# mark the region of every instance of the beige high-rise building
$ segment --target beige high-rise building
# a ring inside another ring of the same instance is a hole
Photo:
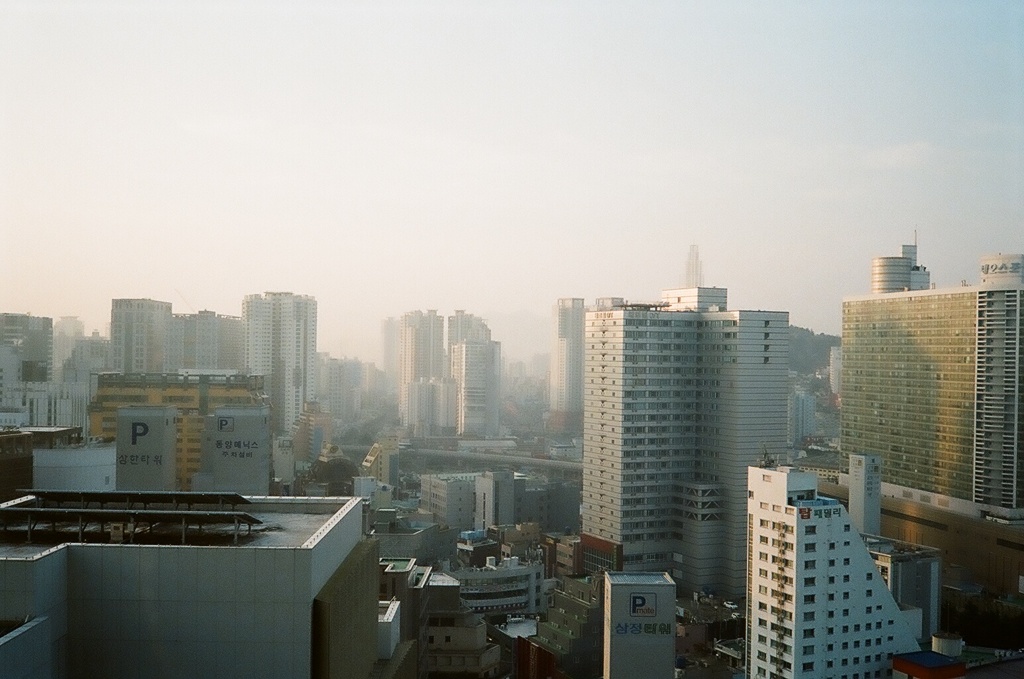
[[[168,370],[168,345],[172,311],[172,303],[145,299],[113,299],[111,311],[111,351],[114,370],[126,374],[162,373]]]

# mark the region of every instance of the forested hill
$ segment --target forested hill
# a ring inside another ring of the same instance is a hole
[[[840,337],[821,333],[817,334],[810,330],[796,326],[790,326],[790,336],[789,357],[790,369],[800,374],[812,374],[819,370],[827,368],[829,361],[829,355],[831,347],[840,345]]]

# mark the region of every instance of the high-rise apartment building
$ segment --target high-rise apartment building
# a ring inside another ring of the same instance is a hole
[[[243,318],[245,342],[245,367],[248,374],[265,376],[265,388],[271,399],[272,432],[276,435],[289,432],[302,411],[304,403],[315,398],[317,370],[317,303],[314,297],[283,292],[268,292],[263,295],[255,294],[246,296],[243,302]]]
[[[451,375],[456,387],[456,428],[458,435],[498,436],[500,402],[501,361],[500,342],[485,340],[464,340],[451,346]]]
[[[400,374],[399,391],[400,413],[404,424],[408,424],[409,412],[408,408],[409,400],[408,388],[417,382],[444,379],[447,375],[446,355],[444,339],[444,317],[437,314],[436,310],[408,312],[402,316],[399,327],[400,357]]]
[[[56,380],[63,380],[63,364],[70,358],[75,347],[80,340],[84,338],[84,324],[78,317],[70,316],[64,316],[53,323],[53,342],[52,363],[53,371],[51,379]]]
[[[696,591],[706,586],[726,595],[739,594],[744,589],[746,560],[746,470],[766,453],[776,455],[787,448],[789,313],[776,311],[726,311],[727,290],[718,288],[664,290],[661,304],[607,304],[586,314],[583,508],[583,546],[585,570],[667,571],[685,588]]]
[[[463,310],[456,310],[454,314],[447,319],[447,346],[450,354],[453,345],[468,341],[477,341],[486,342],[491,340],[491,330],[483,319],[473,314],[467,313]]]
[[[582,298],[562,298],[557,301],[552,311],[553,333],[549,374],[549,428],[555,431],[578,433],[582,430],[583,398],[584,330],[586,309]]]
[[[778,469],[753,467],[749,470],[747,624],[747,676],[753,679],[865,679],[888,675],[893,654],[917,651],[916,629],[920,626],[920,609],[903,611],[895,601],[859,534],[853,529],[847,513],[838,500],[818,496],[816,475],[783,467]]]
[[[45,382],[53,379],[53,323],[51,318],[33,316],[29,314],[7,313],[0,313],[0,345],[14,347],[20,366],[20,382]]]
[[[172,303],[145,299],[113,299],[111,310],[111,341],[112,363],[115,371],[127,374],[150,373],[162,373],[168,370],[168,344],[172,313]]]
[[[232,370],[244,373],[245,365],[244,360],[243,321],[238,317],[221,315],[211,311],[203,310],[193,314],[173,314],[169,328],[168,357],[168,370]]]
[[[401,374],[400,366],[401,346],[400,320],[390,317],[381,321],[381,368],[384,374],[387,394],[397,392]]]
[[[846,298],[843,303],[843,342],[841,446],[845,452],[878,455],[882,461],[882,481],[906,489],[936,495],[940,507],[977,514],[987,512],[1010,518],[1024,517],[1024,460],[1019,453],[1024,432],[1024,374],[1020,342],[1024,313],[1024,255],[995,255],[981,258],[980,284],[942,289],[930,288],[916,263],[916,257],[876,258],[873,268],[873,295]]]

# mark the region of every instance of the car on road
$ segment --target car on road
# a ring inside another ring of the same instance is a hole
[[[728,609],[734,610],[738,609],[738,605],[735,602],[731,601],[724,601],[723,606]]]

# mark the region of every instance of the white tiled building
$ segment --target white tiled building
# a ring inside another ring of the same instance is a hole
[[[787,449],[787,417],[789,325],[786,311],[726,311],[727,291],[721,288],[664,290],[661,305],[608,303],[586,313],[583,506],[584,566],[587,570],[666,571],[684,588],[696,591],[706,587],[726,596],[738,595],[744,589],[746,561],[746,467],[757,463],[765,450],[776,456]],[[589,546],[598,541],[608,553],[621,549],[622,564]]]
[[[747,677],[754,678],[878,679],[891,676],[891,655],[918,650],[915,631],[920,625],[920,608],[901,612],[843,506],[836,500],[816,495],[817,476],[785,467],[777,469],[752,467],[749,471],[748,530],[749,557],[747,603]]]

